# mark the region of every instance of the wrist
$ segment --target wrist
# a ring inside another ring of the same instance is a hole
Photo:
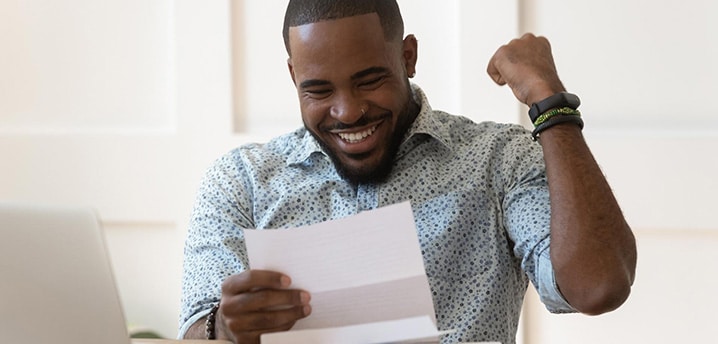
[[[526,93],[525,104],[530,106],[558,93],[566,92],[566,90],[559,79],[552,82],[541,81],[539,82],[535,82],[525,89],[529,91]]]
[[[217,327],[219,314],[219,303],[213,305],[205,320],[205,335],[206,339],[210,340],[214,339],[218,339],[217,334]]]
[[[532,123],[536,123],[538,117],[550,110],[560,108],[567,108],[575,110],[580,106],[580,100],[576,95],[565,92],[559,92],[551,95],[531,104],[528,114]]]
[[[532,123],[534,124],[535,128],[532,133],[533,140],[537,140],[540,134],[544,131],[550,128],[558,125],[573,124],[582,129],[584,124],[581,118],[581,114],[577,109],[580,105],[580,100],[576,95],[565,92],[560,92],[549,96],[531,105],[528,114]]]
[[[538,103],[543,100],[548,98],[555,94],[563,92],[564,91],[555,91],[548,89],[537,92],[534,92],[530,95],[528,96],[526,100],[526,104],[530,107],[534,104]]]
[[[215,338],[213,339],[229,341],[233,343],[235,342],[235,338],[227,328],[225,325],[224,317],[220,307],[218,307],[215,314],[214,325]]]

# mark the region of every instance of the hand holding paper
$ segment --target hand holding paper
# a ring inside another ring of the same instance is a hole
[[[286,331],[292,327],[297,320],[310,314],[309,297],[307,292],[290,288],[290,278],[278,272],[258,270],[247,270],[241,273],[228,277],[222,285],[222,301],[217,314],[223,318],[221,321],[215,321],[215,331],[220,339],[228,339],[241,343],[258,343],[260,335],[264,332]],[[225,328],[225,320],[229,320],[230,328]]]
[[[406,202],[365,212],[346,218],[288,230],[245,230],[246,245],[251,268],[281,272],[292,278],[292,287],[308,291],[311,295],[312,315],[298,321],[291,330],[335,328],[354,325],[428,317],[433,325],[431,333],[437,335],[433,304],[410,205]],[[426,336],[410,330],[393,340],[421,338]]]

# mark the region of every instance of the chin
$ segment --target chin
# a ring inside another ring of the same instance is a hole
[[[355,185],[364,184],[377,184],[386,180],[392,170],[394,157],[395,154],[385,154],[377,161],[370,163],[363,163],[360,161],[353,161],[350,165],[332,157],[335,166],[339,174],[342,178]]]
[[[339,175],[345,180],[354,185],[365,184],[378,184],[386,181],[392,170],[397,153],[402,139],[418,113],[418,104],[411,102],[402,113],[397,128],[391,133],[389,137],[384,138],[385,145],[379,149],[376,158],[372,155],[361,156],[359,155],[353,157],[344,155],[336,151],[317,135],[313,130],[307,129],[316,140],[330,158],[334,165]]]

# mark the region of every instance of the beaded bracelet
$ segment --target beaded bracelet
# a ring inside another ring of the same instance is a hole
[[[576,116],[580,116],[580,111],[569,107],[562,107],[560,108],[555,108],[547,111],[543,113],[538,117],[536,119],[533,124],[537,127],[551,118],[555,116],[566,115]]]
[[[562,116],[555,116],[545,121],[539,125],[533,130],[532,135],[533,140],[535,141],[538,139],[541,132],[555,125],[563,123],[573,123],[577,125],[582,129],[583,129],[584,124],[580,116],[574,115],[564,115]]]
[[[215,303],[207,316],[205,324],[206,326],[205,331],[206,329],[206,336],[208,340],[216,339],[216,332],[215,328],[216,322],[216,315],[219,309],[219,303]]]

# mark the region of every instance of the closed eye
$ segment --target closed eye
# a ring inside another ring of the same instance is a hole
[[[330,95],[332,91],[331,89],[307,89],[303,91],[306,95],[312,98],[319,99],[324,98]]]
[[[301,82],[299,86],[303,93],[308,96],[314,98],[322,98],[328,96],[332,92],[332,88],[330,83],[326,80],[314,79],[309,79]]]
[[[379,87],[384,80],[385,80],[385,76],[381,76],[373,78],[361,82],[357,85],[361,88],[368,89],[373,89]]]
[[[353,74],[351,78],[356,84],[358,88],[366,90],[373,90],[379,88],[384,82],[391,74],[391,70],[385,67],[375,66],[376,67],[371,67]]]

